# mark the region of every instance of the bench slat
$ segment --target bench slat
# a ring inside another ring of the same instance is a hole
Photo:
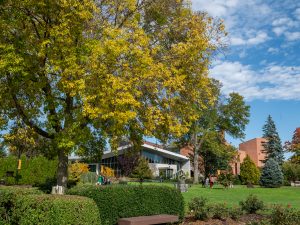
[[[179,219],[178,216],[172,215],[160,214],[162,215],[144,216],[137,217],[125,218],[119,219],[118,224],[119,225],[148,225],[166,223],[171,223],[178,222]]]

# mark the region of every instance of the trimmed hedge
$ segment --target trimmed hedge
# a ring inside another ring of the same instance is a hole
[[[49,160],[43,156],[39,156],[28,159],[23,154],[21,157],[22,163],[21,170],[19,170],[19,178],[18,185],[27,185],[40,186],[44,184],[49,180],[56,178],[56,174],[58,161],[57,159]],[[7,171],[14,171],[16,174],[16,170],[18,159],[16,156],[9,156],[4,158],[0,158],[0,179],[5,177]],[[15,185],[15,177],[9,177],[6,181],[8,185]]]
[[[0,224],[14,224],[27,225],[31,224],[60,225],[74,224],[78,225],[101,224],[97,206],[93,200],[91,199],[79,196],[67,196],[51,195],[39,194],[42,192],[32,189],[10,188],[12,189],[0,189]]]
[[[124,185],[102,186],[80,185],[68,190],[67,194],[85,196],[93,199],[98,206],[102,223],[111,225],[116,224],[119,218],[165,214],[178,215],[181,220],[184,215],[184,201],[180,192],[173,188],[161,186],[144,185],[134,186]]]

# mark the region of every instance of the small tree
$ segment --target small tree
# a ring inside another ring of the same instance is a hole
[[[265,164],[264,168],[263,166],[262,174],[260,180],[260,185],[266,187],[279,187],[282,185],[283,181],[283,174],[281,169],[278,163],[272,158],[270,158]]]
[[[133,171],[131,175],[132,177],[139,178],[141,180],[145,179],[149,178],[148,179],[152,178],[152,172],[146,159],[142,158],[140,158],[138,162],[138,164]]]
[[[128,176],[130,175],[138,164],[139,160],[139,153],[138,155],[135,151],[129,150],[122,155],[118,156],[118,162],[119,164],[123,175],[127,177]]]
[[[77,182],[79,181],[81,176],[86,173],[89,172],[88,164],[78,162],[77,160],[76,162],[70,165],[69,165],[68,169],[69,173],[69,180],[72,181]]]
[[[285,181],[290,181],[288,182],[294,181],[292,182],[299,180],[300,178],[300,165],[295,163],[289,162],[285,162],[282,167],[282,169],[284,176]]]
[[[234,177],[232,173],[221,173],[218,177],[218,182],[226,188],[228,188],[232,183],[234,179]]]
[[[294,154],[293,155],[291,158],[291,162],[294,163],[300,164],[300,127],[298,127],[294,132],[293,137],[291,142],[289,141],[286,142],[284,148],[288,151]]]
[[[257,168],[255,164],[248,155],[247,155],[243,162],[242,162],[240,170],[240,175],[243,183],[246,184],[258,184],[258,183],[260,176],[260,172],[258,168]]]

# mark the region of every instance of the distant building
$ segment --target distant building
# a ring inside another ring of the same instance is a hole
[[[233,174],[240,174],[240,166],[246,157],[248,155],[253,162],[254,162],[256,166],[260,168],[265,164],[261,161],[265,160],[266,154],[262,151],[264,150],[263,143],[265,143],[267,139],[261,138],[255,138],[250,140],[249,140],[240,144],[239,145],[238,155],[236,160],[232,165]]]
[[[179,170],[183,170],[187,177],[190,177],[190,162],[189,158],[181,154],[166,150],[161,146],[150,142],[144,141],[141,147],[141,156],[147,160],[152,171],[154,177],[158,177],[161,175],[168,178],[171,178],[175,176]],[[103,154],[101,162],[89,163],[90,171],[95,172],[99,174],[101,166],[103,166],[111,169],[114,171],[114,175],[118,177],[122,175],[121,169],[118,160],[118,156],[122,155],[132,147],[130,144],[124,144],[117,149],[117,155],[113,152],[106,152]],[[68,158],[72,161],[79,160],[81,159],[79,157],[74,156]]]

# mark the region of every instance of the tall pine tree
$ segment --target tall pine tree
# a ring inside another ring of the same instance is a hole
[[[267,140],[264,144],[263,142],[264,151],[262,152],[266,153],[266,159],[264,160],[264,164],[268,159],[272,158],[281,166],[284,160],[284,153],[280,138],[277,131],[275,124],[271,116],[269,115],[267,119],[266,123],[263,127],[263,137]]]

